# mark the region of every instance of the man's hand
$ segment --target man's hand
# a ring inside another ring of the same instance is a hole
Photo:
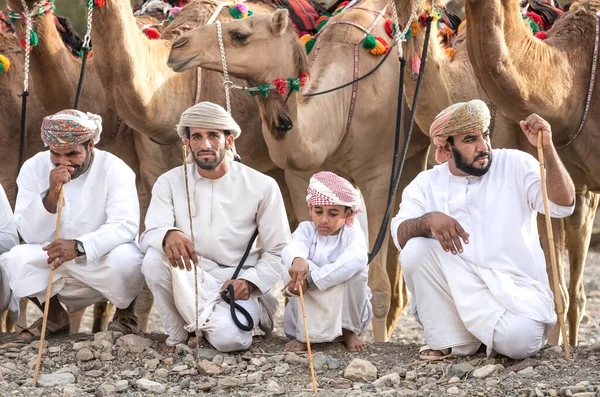
[[[49,181],[49,188],[46,196],[44,197],[43,202],[44,206],[49,213],[57,213],[57,206],[61,188],[66,183],[70,182],[71,178],[71,173],[75,168],[63,165],[59,165],[50,172]]]
[[[543,137],[542,142],[543,148],[549,148],[553,145],[552,140],[552,136],[551,127],[549,123],[538,115],[533,112],[524,122],[523,120],[519,123],[522,130],[531,144],[537,147],[538,137],[538,133],[541,129]]]
[[[194,264],[198,264],[198,256],[190,240],[185,233],[178,230],[170,230],[165,236],[163,243],[164,251],[173,267],[178,267],[182,270],[186,269],[188,271],[192,271],[192,266],[190,263],[190,259]]]
[[[220,294],[222,291],[226,291],[228,286],[231,285],[233,286],[235,298],[237,300],[247,300],[249,297],[251,292],[253,292],[257,287],[253,284],[246,280],[240,279],[234,280],[227,280],[223,285],[220,291]]]
[[[457,252],[462,253],[463,251],[461,240],[462,239],[466,245],[468,242],[469,234],[465,232],[461,225],[453,218],[440,212],[433,212],[429,214],[428,223],[431,236],[439,241],[442,247],[446,252],[450,251],[454,256]]]
[[[298,290],[301,285],[303,292],[307,291],[308,287],[308,276],[309,266],[307,261],[303,258],[295,258],[292,263],[292,265],[288,271],[291,279],[285,286],[282,290],[283,292],[286,288],[291,293],[296,295],[300,294]]]
[[[51,264],[56,260],[56,262],[51,266],[55,269],[59,267],[64,263],[68,261],[72,260],[78,256],[78,253],[76,249],[76,241],[74,240],[57,239],[50,244],[42,248],[45,251],[47,251],[48,257],[48,263]]]

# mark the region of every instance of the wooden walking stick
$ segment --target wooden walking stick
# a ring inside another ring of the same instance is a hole
[[[189,183],[187,164],[187,159],[188,155],[187,148],[184,144],[183,149],[183,163],[185,179],[186,193],[188,205],[188,211],[192,246],[195,250],[195,242],[190,198]],[[197,266],[193,263],[194,271],[195,302],[195,324],[196,346],[196,353],[194,356],[197,358],[199,347],[199,342],[198,305],[199,307],[198,298]]]
[[[43,316],[42,327],[39,343],[38,352],[34,375],[33,384],[37,386],[37,381],[40,367],[46,330],[47,321],[51,297],[51,293],[53,278],[55,267],[54,268],[55,262],[51,265],[47,289]],[[55,241],[59,238],[61,220],[64,197],[64,185],[61,185],[57,207],[57,214],[55,234]]]
[[[308,330],[307,326],[307,322],[306,313],[302,288],[301,284],[299,288],[299,293],[302,311],[303,315],[304,327],[306,339],[307,349],[309,359],[309,363],[311,372],[312,382],[315,394],[317,391],[317,385],[314,370],[313,360],[311,350]]]
[[[551,262],[551,266],[553,282],[554,296],[564,347],[566,360],[570,360],[570,353],[566,333],[564,317],[564,310],[558,279],[558,270],[556,260],[556,255],[554,247],[554,241],[549,206],[546,183],[546,174],[542,144],[543,138],[542,130],[538,130],[538,144],[537,144],[542,186],[545,218],[548,237]]]

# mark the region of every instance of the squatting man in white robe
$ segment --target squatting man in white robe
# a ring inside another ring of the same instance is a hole
[[[154,296],[163,326],[168,335],[164,349],[169,350],[187,341],[196,328],[196,321],[203,337],[219,351],[227,352],[247,349],[252,343],[252,331],[241,330],[233,321],[229,305],[220,299],[220,292],[226,290],[229,285],[233,286],[235,301],[249,313],[255,325],[268,332],[272,330],[272,317],[277,308],[277,301],[269,292],[282,275],[281,251],[290,239],[290,231],[279,186],[273,179],[237,162],[230,160],[227,155],[241,131],[234,119],[221,106],[208,102],[202,102],[184,111],[177,129],[194,161],[186,166],[189,180],[190,202],[194,240],[192,244],[184,166],[178,167],[160,176],[155,184],[146,218],[146,229],[141,238],[142,249],[145,253],[142,268],[147,283]],[[259,237],[253,245],[238,277],[231,279],[257,228]],[[198,266],[199,311],[195,313],[194,265]],[[249,327],[248,321],[236,311],[242,325]]]
[[[282,253],[283,264],[289,269],[288,283],[283,289],[290,298],[285,310],[284,319],[284,331],[292,340],[285,345],[285,350],[290,351],[306,350],[306,338],[298,289],[302,288],[307,315],[307,324],[310,343],[330,342],[341,336],[349,351],[358,352],[367,348],[367,344],[358,337],[366,329],[372,317],[371,292],[367,285],[368,273],[368,251],[365,237],[355,217],[362,209],[360,194],[348,181],[331,172],[319,172],[311,177],[307,193],[307,202],[312,221],[301,222],[293,234],[291,243],[286,246]]]
[[[522,151],[491,148],[489,134],[490,113],[484,102],[474,101],[452,105],[437,116],[429,130],[436,148],[436,160],[442,164],[419,174],[404,191],[399,212],[392,222],[391,227],[394,242],[401,251],[400,258],[405,280],[413,299],[413,310],[423,327],[427,345],[421,348],[420,357],[426,359],[442,355],[470,355],[475,353],[483,342],[489,355],[492,350],[514,359],[521,359],[535,355],[545,344],[547,334],[556,321],[553,296],[549,286],[545,262],[538,235],[536,216],[544,211],[539,162],[532,156]],[[574,208],[574,186],[553,145],[550,125],[537,115],[533,114],[519,124],[531,145],[537,145],[538,130],[543,132],[543,149],[547,171],[549,207],[552,217],[560,218],[570,215]]]
[[[30,297],[40,308],[45,299],[51,265],[55,268],[52,284],[50,307],[47,329],[48,335],[68,333],[70,329],[68,316],[61,303],[71,312],[101,301],[110,301],[118,308],[108,329],[129,333],[137,330],[137,320],[133,312],[133,302],[143,286],[143,278],[140,269],[143,256],[134,241],[139,231],[139,207],[134,173],[123,161],[111,154],[95,148],[100,138],[102,122],[100,116],[75,110],[65,110],[44,118],[41,130],[42,139],[49,150],[41,152],[25,162],[17,178],[18,192],[15,211],[15,218],[18,230],[26,244],[17,246],[0,258],[0,264],[8,276],[13,293],[17,298]],[[59,238],[55,240],[58,201],[61,187],[65,193],[61,216]],[[40,335],[42,326],[40,318],[20,334],[27,337]]]
[[[0,255],[11,250],[15,246],[19,244],[19,241],[16,226],[11,208],[3,187],[0,184]],[[12,292],[10,288],[8,277],[3,268],[0,266],[0,313],[8,310],[12,313],[11,317],[17,318],[19,310],[19,302]]]

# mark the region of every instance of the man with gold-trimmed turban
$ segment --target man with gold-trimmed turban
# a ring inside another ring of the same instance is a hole
[[[480,99],[453,105],[441,112],[431,125],[430,134],[436,149],[436,160],[442,164],[418,175],[403,193],[399,212],[391,224],[393,240],[401,251],[400,260],[406,282],[412,296],[412,308],[423,327],[427,344],[420,349],[421,359],[430,359],[443,355],[472,355],[484,344],[489,355],[492,350],[515,359],[533,356],[544,346],[547,334],[556,321],[552,291],[549,287],[545,259],[539,241],[536,218],[544,208],[539,163],[533,156],[517,150],[492,149],[489,136],[490,115],[486,105]],[[537,145],[537,133],[542,130],[551,217],[559,218],[569,216],[574,210],[574,186],[553,145],[550,125],[534,113],[519,124],[531,145]]]
[[[282,251],[283,265],[288,268],[283,281],[289,281],[284,289],[291,295],[284,314],[284,331],[292,340],[285,345],[285,351],[298,351],[307,349],[305,331],[303,325],[301,304],[298,297],[300,286],[303,290],[306,310],[311,320],[307,325],[310,343],[331,342],[340,336],[349,351],[356,352],[366,349],[368,345],[358,337],[366,329],[372,318],[371,291],[367,285],[368,275],[368,250],[365,236],[354,216],[362,212],[362,204],[360,194],[349,181],[331,172],[323,171],[311,176],[306,198],[312,221],[301,222],[292,236],[292,241]]]
[[[160,176],[154,186],[145,222],[146,229],[141,238],[141,246],[145,254],[142,271],[157,303],[163,326],[168,335],[164,350],[174,350],[176,345],[187,341],[196,328],[196,321],[203,337],[218,350],[224,352],[244,350],[251,346],[253,325],[269,332],[273,328],[272,317],[277,307],[277,301],[269,292],[282,275],[281,252],[291,236],[281,193],[277,184],[273,179],[227,157],[226,153],[233,148],[234,140],[241,134],[241,129],[230,114],[219,105],[209,102],[201,102],[187,109],[181,116],[177,130],[193,160]],[[227,291],[227,300],[232,301],[228,286],[233,288],[235,315],[230,304],[220,298],[221,291]],[[198,313],[195,313],[195,280],[198,284]],[[192,267],[198,265],[198,279],[194,280]],[[186,191],[186,167],[189,181],[189,197]],[[237,278],[233,275],[245,257]],[[190,211],[192,216],[193,234],[190,227]],[[258,241],[252,238],[258,229]]]
[[[133,312],[133,302],[143,286],[143,277],[140,270],[142,255],[134,241],[139,231],[139,207],[134,173],[123,161],[111,154],[96,148],[102,129],[102,120],[100,116],[75,110],[64,110],[43,119],[40,136],[49,150],[41,152],[25,162],[17,178],[18,192],[15,211],[15,218],[18,230],[26,244],[16,246],[0,258],[0,264],[8,275],[11,287],[17,298],[30,297],[38,305],[44,303],[51,265],[55,267],[47,329],[50,335],[69,333],[69,318],[61,303],[71,312],[101,301],[110,301],[118,308],[108,328],[125,333],[136,332],[137,320]],[[42,329],[41,318],[21,333],[23,337],[38,336]],[[59,195],[62,188],[64,197],[60,223],[59,238],[55,239]]]

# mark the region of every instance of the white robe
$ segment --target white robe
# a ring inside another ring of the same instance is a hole
[[[134,173],[122,160],[109,153],[94,148],[94,157],[89,168],[84,174],[64,185],[64,205],[62,211],[59,238],[80,240],[87,254],[64,263],[53,273],[52,296],[56,295],[71,311],[102,300],[109,300],[119,308],[126,308],[140,292],[143,285],[143,277],[140,271],[142,255],[134,241],[139,229],[139,206]],[[57,214],[48,213],[42,202],[49,188],[49,177],[51,170],[55,168],[50,159],[50,152],[44,150],[25,162],[17,178],[18,192],[15,215],[18,230],[26,244],[17,246],[0,258],[0,264],[8,275],[13,292],[18,298],[32,296],[44,301],[50,270],[47,260],[47,253],[41,248],[54,240]]]
[[[357,334],[363,333],[372,317],[371,292],[367,285],[368,273],[368,252],[365,236],[357,222],[351,227],[344,225],[336,236],[320,236],[313,222],[301,222],[292,236],[292,241],[283,249],[282,256],[284,266],[289,270],[294,259],[299,257],[307,260],[311,277],[315,287],[304,293],[305,307],[307,314],[307,326],[311,342],[329,342],[342,335],[342,329],[347,329]],[[303,342],[306,340],[299,297],[291,296],[285,310],[284,319],[284,329],[286,334]],[[286,270],[283,277],[286,283],[291,279]]]
[[[427,343],[437,347],[451,345],[456,340],[466,339],[458,329],[465,328],[487,346],[489,353],[493,346],[494,330],[498,321],[506,312],[544,324],[548,331],[556,321],[552,292],[549,288],[544,256],[540,245],[536,220],[537,212],[544,213],[539,164],[531,155],[516,150],[494,149],[492,163],[488,172],[482,177],[452,175],[447,162],[423,172],[404,190],[399,212],[390,225],[394,242],[399,249],[397,230],[403,221],[420,217],[429,212],[438,211],[455,218],[469,235],[469,244],[463,244],[464,251],[453,257],[451,253],[439,253],[435,245],[419,246],[422,251],[421,258],[414,258],[419,253],[412,251],[410,261],[432,261],[437,263],[425,266],[444,270],[450,289],[446,297],[456,308],[463,324],[449,324],[437,317],[448,312],[437,299],[427,299],[428,292],[433,287],[427,282],[413,283],[405,273],[413,298],[413,309],[424,326]],[[559,218],[570,215],[575,208],[560,206],[549,202],[551,216]],[[437,321],[443,329],[432,332],[425,324],[432,324]],[[401,251],[400,261],[403,265],[405,252]],[[435,277],[429,277],[432,284]]]
[[[196,252],[202,258],[199,269],[199,326],[210,343],[222,351],[242,350],[250,346],[252,333],[239,330],[233,323],[229,314],[229,306],[222,302],[218,303],[218,291],[225,281],[231,278],[254,232],[258,227],[259,235],[238,277],[254,284],[257,288],[248,301],[235,301],[247,308],[258,326],[259,315],[258,298],[267,293],[282,276],[281,251],[290,238],[290,231],[280,190],[273,179],[239,163],[231,161],[229,170],[223,177],[213,180],[201,177],[194,162],[187,165],[188,169]],[[141,248],[146,253],[142,270],[159,308],[163,326],[168,334],[167,344],[174,345],[187,339],[187,332],[195,330],[196,318],[194,312],[195,300],[193,272],[188,272],[173,268],[168,261],[162,246],[167,231],[180,230],[190,237],[190,227],[183,165],[170,171],[158,178],[152,192],[152,198],[146,217],[146,229],[141,238]]]
[[[11,208],[3,187],[0,184],[0,255],[7,252],[19,243],[19,241],[16,226]],[[19,311],[18,301],[14,295],[13,295],[9,285],[8,277],[2,268],[0,266],[0,313],[8,309],[14,311]]]

